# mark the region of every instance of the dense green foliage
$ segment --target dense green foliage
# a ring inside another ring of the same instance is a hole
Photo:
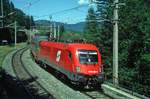
[[[64,42],[69,41],[69,42],[72,41],[79,39],[82,39],[84,37],[79,33],[71,31],[65,31],[65,33],[64,31],[60,40]]]
[[[141,92],[144,94],[149,95],[150,93],[150,85],[149,87],[150,81],[150,16],[150,4],[149,0],[119,0],[120,2],[124,2],[126,6],[120,6],[119,9],[119,81],[121,85],[129,87],[135,88],[137,92]],[[96,1],[103,2],[103,4],[97,4],[97,11],[93,12],[92,13],[99,12],[97,16],[100,20],[101,19],[105,20],[100,22],[97,21],[98,25],[99,26],[92,29],[96,29],[92,31],[95,31],[99,31],[94,33],[91,31],[87,32],[89,36],[98,35],[97,37],[93,38],[92,38],[95,44],[99,47],[102,54],[103,62],[103,63],[105,67],[105,71],[108,76],[108,77],[112,77],[112,52],[113,24],[111,20],[112,20],[113,16],[113,6],[109,6],[113,4],[112,0],[98,0]],[[88,19],[91,13],[89,13],[88,12],[87,19],[87,27],[94,27],[94,25],[90,24],[89,25],[89,20],[93,19],[92,18]],[[86,39],[90,41],[92,40]],[[85,31],[88,30],[87,28]]]
[[[64,25],[60,25],[59,31],[60,33],[59,37],[60,35],[59,39],[62,39],[62,37],[65,31]]]
[[[93,43],[96,42],[94,38],[95,38],[96,35],[94,34],[97,34],[97,25],[96,18],[96,14],[93,8],[92,7],[88,10],[88,14],[86,19],[87,21],[86,20],[85,30],[86,34],[85,35],[86,39],[90,40],[88,41]]]
[[[4,15],[4,19],[3,17],[4,25],[5,26],[6,26],[16,21],[17,21],[18,25],[21,26],[26,26],[24,27],[28,29],[31,27],[29,26],[34,26],[35,25],[34,22],[33,17],[31,16],[26,15],[23,11],[17,8],[15,8],[13,3],[11,2],[9,1],[11,0],[3,0],[3,7],[4,11],[3,9]],[[1,16],[1,12],[0,10],[0,14]]]

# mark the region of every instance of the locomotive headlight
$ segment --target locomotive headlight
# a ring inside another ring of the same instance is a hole
[[[80,72],[80,67],[78,65],[76,68],[76,72],[80,73],[78,72]]]

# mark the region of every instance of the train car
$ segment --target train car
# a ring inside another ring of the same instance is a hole
[[[10,28],[0,28],[0,45],[11,44],[13,41],[12,34],[13,36],[12,29]]]
[[[39,47],[37,50],[36,56],[35,56],[37,60],[47,64],[49,66],[50,66],[63,74],[68,77],[71,81],[72,82],[79,85],[80,84],[84,86],[89,85],[87,86],[91,86],[102,83],[104,78],[102,62],[101,61],[101,56],[98,50],[95,45],[89,44],[71,43],[64,43],[45,41],[40,41],[39,43]]]
[[[34,56],[38,56],[38,55],[39,51],[38,53],[39,47],[39,42],[45,40],[43,41],[48,41],[48,36],[46,36],[36,35],[38,34],[32,36],[30,50],[31,48],[31,54]],[[37,58],[38,57],[33,57],[36,58]],[[36,60],[37,60],[38,59],[36,59]]]

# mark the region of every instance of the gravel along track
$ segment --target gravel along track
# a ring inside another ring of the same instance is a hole
[[[77,90],[71,87],[59,80],[55,77],[51,73],[47,72],[33,61],[31,56],[30,55],[30,51],[25,48],[24,49],[20,49],[12,52],[8,55],[4,61],[3,66],[4,70],[6,71],[8,75],[10,75],[13,80],[15,79],[15,83],[14,81],[13,83],[15,94],[19,86],[23,86],[18,90],[16,95],[20,94],[20,93],[24,92],[23,95],[17,96],[22,98],[12,98],[15,99],[111,99],[103,93],[102,90],[96,91],[87,91],[89,90],[83,91]],[[7,83],[6,86],[11,84],[12,86],[12,83]],[[6,82],[12,82],[11,80],[7,80]],[[8,78],[9,77],[5,78],[8,79]]]
[[[30,52],[28,49],[23,55],[22,59],[29,72],[34,72],[32,73],[34,76],[38,76],[37,80],[53,95],[56,99],[89,99],[91,98],[83,94],[78,91],[76,91],[67,86],[60,81],[51,74],[47,72],[33,61],[31,55],[30,57]]]
[[[21,58],[22,58],[23,53],[28,49],[26,48],[22,48],[24,49],[21,49],[15,52],[12,57],[12,65],[15,75],[16,73],[16,78],[21,82],[19,82],[21,86],[23,86],[26,92],[26,95],[31,99],[51,99],[55,98],[35,79],[39,78],[37,76],[33,76],[31,72],[28,71]]]
[[[23,49],[19,49],[14,51],[9,54],[8,54],[3,63],[3,69],[6,71],[9,76],[9,78],[7,77],[5,78],[8,79],[10,79],[10,77],[14,80],[15,80],[14,82],[11,80],[6,80],[7,83],[6,86],[10,85],[11,86],[15,86],[11,89],[12,88],[8,88],[12,91],[14,91],[14,93],[18,93],[17,95],[23,92],[24,92],[23,95],[17,96],[20,98],[12,98],[15,99],[111,99],[103,93],[102,90],[96,91],[87,91],[89,90],[83,91],[77,90],[71,87],[59,80],[51,74],[52,73],[47,72],[33,61],[31,56],[30,55],[30,51],[25,48]],[[18,89],[19,85],[20,87],[21,85],[21,89]],[[17,89],[18,91],[17,92],[16,91]]]
[[[92,99],[111,99],[111,98],[103,93],[102,90],[100,91],[85,91],[87,92],[83,91],[85,92],[82,91],[82,93],[88,96]]]
[[[63,83],[55,77],[50,73],[45,71],[44,69],[39,66],[33,61],[31,56],[30,55],[30,51],[28,50],[26,51],[25,51],[22,58],[23,62],[29,71],[30,72],[34,72],[32,73],[34,76],[38,76],[38,79],[37,79],[40,83],[44,85],[45,89],[46,87],[52,95],[57,99],[112,99],[110,98],[103,93],[102,90],[94,91],[83,91],[75,90],[72,88]]]

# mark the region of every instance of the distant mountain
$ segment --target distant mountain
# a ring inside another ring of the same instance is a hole
[[[85,26],[85,22],[81,22],[74,24],[68,24],[59,22],[55,22],[56,25],[62,25],[63,24],[66,30],[68,30],[78,32],[83,32],[83,30]],[[49,26],[50,25],[50,21],[46,20],[39,20],[35,21],[35,23],[38,27],[39,25],[42,26]],[[54,23],[53,21],[52,23]]]
[[[42,26],[49,26],[50,25],[50,21],[46,20],[38,20],[34,22],[36,23],[35,24],[39,26],[39,25]],[[55,25],[65,24],[60,22],[55,22],[57,24]],[[53,21],[52,23],[54,23]]]
[[[85,26],[85,22],[78,22],[80,23],[72,24],[66,24],[65,27],[66,30],[70,30],[79,32],[83,32]]]

